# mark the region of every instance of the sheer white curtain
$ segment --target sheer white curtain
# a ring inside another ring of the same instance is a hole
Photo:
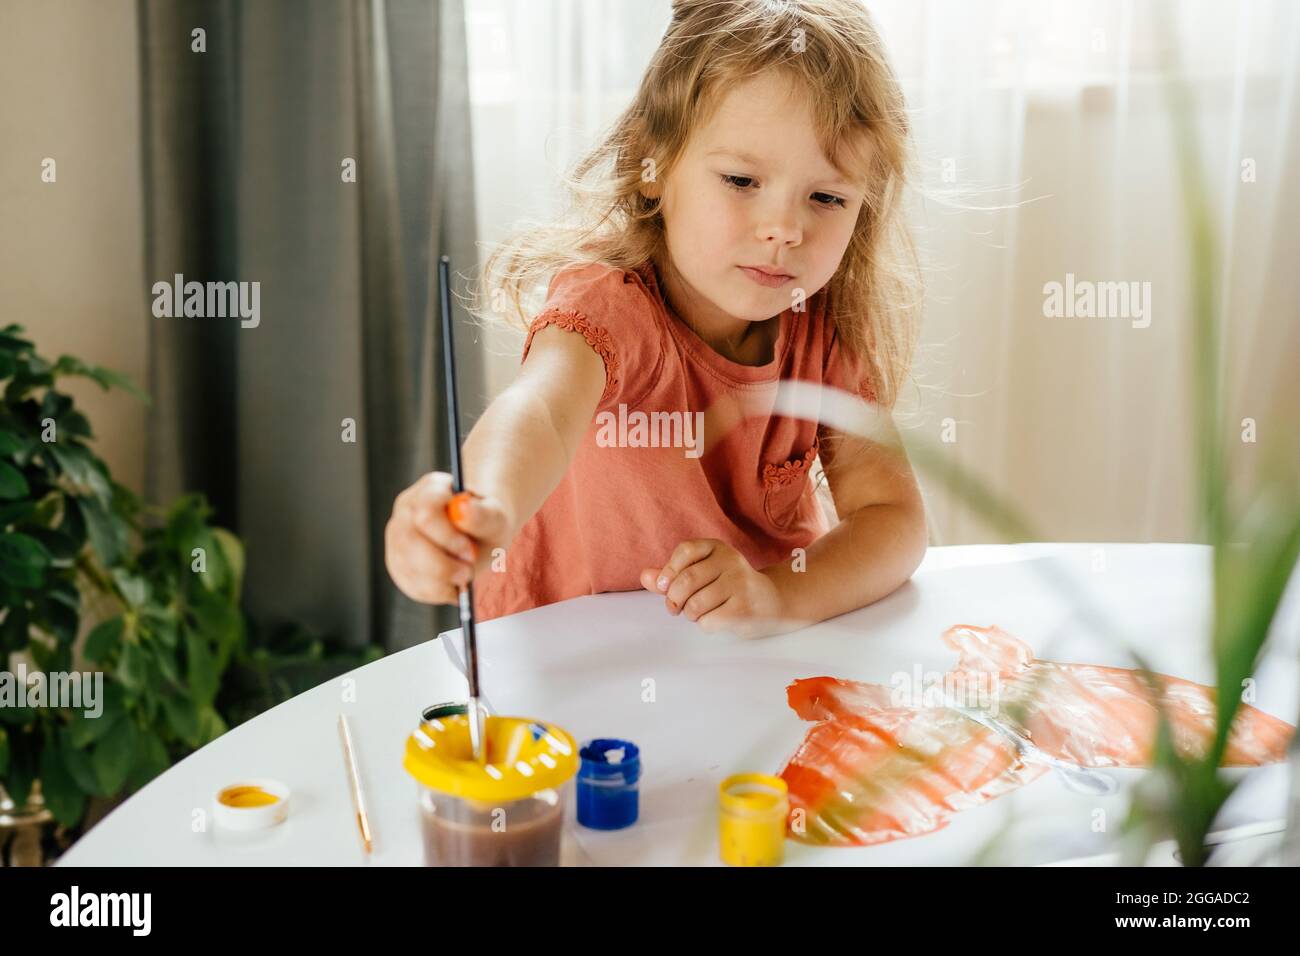
[[[1300,62],[1300,4],[1279,0],[1177,3],[1134,0],[875,0],[869,3],[904,84],[914,116],[923,190],[912,205],[927,268],[928,298],[914,388],[904,398],[898,415],[908,437],[935,441],[1018,503],[1048,540],[1191,540],[1192,440],[1187,243],[1164,77],[1174,57],[1188,77],[1219,241],[1219,287],[1225,326],[1222,351],[1233,466],[1249,476],[1257,456],[1300,453],[1300,245],[1294,223],[1300,208],[1300,187],[1288,172],[1300,162],[1297,66]],[[558,209],[557,174],[625,106],[669,19],[668,0],[476,0],[468,5],[479,236],[494,241],[520,216],[544,216]],[[1150,290],[1145,316],[1132,303],[1125,317],[1045,317],[1044,286],[1077,283],[1135,283]],[[937,543],[988,540],[989,533],[930,480],[925,483]],[[501,388],[517,367],[518,343],[496,337],[490,387]],[[1255,442],[1238,441],[1243,418],[1253,420]]]
[[[469,0],[467,12],[475,180],[479,238],[485,245],[502,239],[516,219],[547,219],[562,208],[561,176],[630,102],[644,71],[669,22],[669,3],[659,0]],[[493,396],[515,376],[523,337],[499,330],[484,337],[489,356],[487,382]]]

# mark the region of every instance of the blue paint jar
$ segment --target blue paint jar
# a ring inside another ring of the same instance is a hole
[[[581,763],[577,777],[577,819],[582,826],[598,830],[618,830],[632,825],[638,818],[638,786],[641,770],[638,747],[631,742],[610,738],[598,738],[587,743],[580,750]]]

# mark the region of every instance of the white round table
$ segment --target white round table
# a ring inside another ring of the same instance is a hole
[[[1169,544],[1027,544],[932,548],[913,579],[881,602],[796,633],[754,641],[701,633],[689,620],[667,614],[660,597],[637,591],[575,599],[479,625],[483,688],[494,712],[553,720],[580,740],[614,735],[637,742],[643,753],[640,821],[623,832],[595,832],[577,826],[571,800],[562,858],[569,864],[717,864],[717,785],[732,772],[778,772],[809,727],[786,706],[785,686],[796,678],[824,675],[889,684],[891,673],[949,670],[956,658],[939,637],[952,624],[998,625],[1031,644],[1040,658],[1131,667],[1124,651],[1089,631],[1043,570],[1066,573],[1128,630],[1157,671],[1212,685],[1207,639],[1210,550],[1204,546]],[[403,746],[426,704],[464,698],[458,631],[385,658],[303,694],[234,729],[168,770],[109,814],[60,859],[60,865],[418,865],[423,862],[413,781],[401,767]],[[999,828],[999,861],[1021,863],[1106,862],[1140,770],[1120,770],[1118,793],[1103,798],[1071,792],[1051,773],[1004,797],[959,814],[937,833],[866,848],[818,848],[786,841],[786,865],[957,864],[969,862]],[[274,777],[292,788],[291,812],[284,824],[235,839],[211,827],[210,803],[219,787],[246,777]],[[1256,706],[1294,724],[1298,708],[1296,587],[1275,624],[1271,648],[1256,675]],[[1286,763],[1234,772],[1245,777],[1218,824],[1238,833],[1275,833],[1287,807],[1288,769]],[[337,728],[338,714],[349,714],[375,842],[368,856],[359,839]],[[1097,808],[1111,824],[1098,833]]]

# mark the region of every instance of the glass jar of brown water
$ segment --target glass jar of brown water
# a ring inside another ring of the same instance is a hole
[[[576,741],[560,728],[535,719],[488,716],[485,722],[486,761],[475,762],[470,743],[468,721],[462,714],[425,721],[408,739],[403,767],[417,780],[417,800],[426,864],[438,866],[553,866],[559,863],[565,810],[572,779],[578,768]]]

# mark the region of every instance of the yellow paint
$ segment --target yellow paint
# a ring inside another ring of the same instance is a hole
[[[225,805],[237,808],[248,808],[266,806],[277,802],[280,798],[276,795],[268,792],[258,786],[235,786],[223,790],[219,795],[219,801]]]
[[[720,849],[722,860],[731,866],[776,866],[782,862],[788,809],[787,785],[782,778],[761,774],[742,774],[727,778],[720,787]]]

